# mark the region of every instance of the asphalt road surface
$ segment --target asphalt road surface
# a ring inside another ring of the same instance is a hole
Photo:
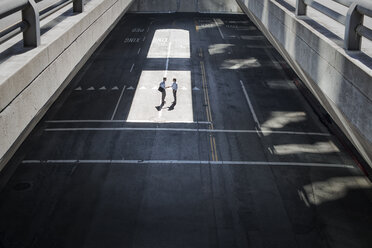
[[[370,248],[372,244],[372,209],[371,184],[335,137],[322,124],[293,82],[295,77],[284,61],[250,20],[243,15],[197,15],[189,14],[139,15],[129,14],[124,16],[54,104],[12,159],[0,177],[3,187],[0,193],[0,247],[78,247],[135,247],[148,248],[201,247],[265,247]],[[160,107],[161,96],[157,89],[163,76],[167,76],[167,87],[175,77],[178,82],[177,101],[174,105],[171,89],[167,89],[166,103]]]

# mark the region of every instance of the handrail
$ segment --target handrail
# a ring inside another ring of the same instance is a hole
[[[296,9],[295,13],[297,17],[304,15],[306,15],[307,9],[307,5],[326,15],[336,21],[344,25],[345,27],[344,48],[348,50],[361,50],[361,38],[364,37],[372,41],[372,30],[369,28],[363,25],[363,17],[366,16],[372,17],[372,4],[366,2],[362,0],[332,0],[332,1],[349,8],[347,15],[345,16],[341,14],[314,0],[297,0],[296,5]]]
[[[344,48],[348,50],[360,50],[361,46],[361,38],[364,37],[372,41],[372,30],[369,28],[363,25],[364,16],[372,17],[372,4],[365,2],[354,2],[350,7],[347,14],[346,18],[345,33],[344,44]]]
[[[36,47],[40,45],[40,19],[44,18],[59,9],[67,4],[66,2],[59,2],[57,5],[55,4],[51,6],[55,7],[51,11],[49,7],[45,10],[40,13],[37,9],[36,3],[44,0],[0,0],[0,19],[22,10],[22,21],[17,23],[6,29],[0,32],[0,41],[4,41],[9,39],[21,32],[23,32],[23,42],[25,47]],[[73,4],[73,11],[79,13],[83,12],[84,0],[72,0]],[[69,3],[72,1],[66,1]],[[42,15],[40,18],[40,14]]]
[[[28,3],[28,0],[3,0],[1,1],[0,2],[0,19],[16,12],[26,7]]]

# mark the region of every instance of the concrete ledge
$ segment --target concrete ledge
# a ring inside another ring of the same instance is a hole
[[[180,12],[191,12],[214,13],[241,13],[241,9],[234,0],[179,0],[137,0],[130,10],[132,12],[137,12],[144,13],[148,12],[155,13]]]
[[[367,162],[372,168],[372,59],[361,52],[350,52],[346,51],[332,40],[311,26],[304,20],[297,19],[294,14],[275,1],[267,0],[236,0],[246,14],[250,17],[282,55],[296,72],[312,93],[327,111]]]
[[[40,118],[39,114],[45,112],[45,108],[50,100],[57,92],[61,92],[66,84],[66,80],[70,79],[77,71],[79,67],[93,51],[130,6],[134,0],[92,0],[85,7],[84,14],[71,14],[41,37],[41,46],[30,50],[25,49],[17,54],[7,58],[0,58],[4,61],[0,65],[0,149],[0,168],[1,170],[23,139],[26,129],[33,129],[28,125],[36,118]],[[2,44],[0,52],[5,52]]]

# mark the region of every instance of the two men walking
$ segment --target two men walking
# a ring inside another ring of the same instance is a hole
[[[166,86],[165,84],[167,79],[168,78],[164,77],[162,82],[159,85],[159,89],[158,89],[161,93],[162,94],[161,99],[161,108],[166,103],[165,99],[166,95],[166,88],[172,88],[174,100],[172,106],[174,107],[176,103],[177,99],[177,94],[178,86],[176,78],[173,78],[173,82],[171,86]]]

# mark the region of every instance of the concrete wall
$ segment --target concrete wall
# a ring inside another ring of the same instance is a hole
[[[131,9],[129,10],[132,12],[191,12],[224,13],[240,13],[242,12],[235,0],[136,0]]]
[[[296,72],[307,87],[327,111],[372,168],[372,59],[361,52],[347,52],[340,46],[341,42],[336,40],[327,36],[327,32],[321,32],[305,18],[301,19],[296,18],[293,12],[273,0],[236,0],[243,10],[256,24],[287,61]]]
[[[0,46],[0,93],[0,171],[49,106],[86,61],[107,34],[129,7],[133,0],[91,0],[85,6],[85,11],[79,15],[67,11],[72,5],[67,6],[54,15],[49,17],[41,23],[46,24],[60,18],[57,25],[41,36],[41,46],[33,49],[24,49],[18,36]]]

